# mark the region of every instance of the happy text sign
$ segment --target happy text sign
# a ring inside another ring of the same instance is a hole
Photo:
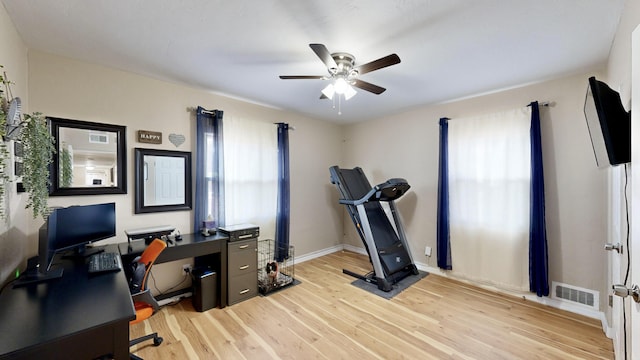
[[[162,133],[160,132],[149,131],[143,130],[139,130],[138,133],[138,142],[144,143],[155,144],[161,144],[162,142]]]

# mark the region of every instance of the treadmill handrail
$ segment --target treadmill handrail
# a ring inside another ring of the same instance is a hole
[[[365,194],[362,198],[353,200],[345,199],[339,199],[340,204],[356,206],[367,202],[375,198],[375,201],[392,201],[398,198],[403,195],[406,190],[410,187],[406,181],[406,180],[399,178],[394,178],[386,181],[386,182],[376,185]],[[402,191],[399,196],[395,197],[392,199],[381,199],[382,191],[380,190],[390,187],[390,186],[395,187],[402,186]]]
[[[347,205],[351,205],[355,206],[363,204],[369,201],[370,197],[371,196],[367,196],[371,191],[368,193],[362,198],[361,199],[353,200],[343,199],[339,199],[339,203],[342,204]],[[375,189],[371,189],[373,190],[374,193],[375,191]]]

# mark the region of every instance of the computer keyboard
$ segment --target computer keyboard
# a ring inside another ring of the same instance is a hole
[[[104,272],[119,271],[122,269],[122,265],[120,256],[118,253],[108,252],[102,252],[90,256],[89,259],[88,269],[89,273],[99,273]]]

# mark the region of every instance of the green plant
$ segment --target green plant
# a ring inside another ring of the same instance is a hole
[[[24,148],[22,181],[28,196],[26,207],[32,209],[34,218],[41,216],[44,218],[48,215],[48,207],[47,209],[50,180],[49,182],[49,167],[52,161],[52,157],[55,153],[54,140],[49,131],[45,117],[40,113],[36,112],[31,115],[25,115],[24,126],[21,133],[20,138]]]
[[[7,211],[5,210],[7,201],[6,198],[6,188],[10,185],[11,179],[8,171],[9,157],[10,155],[5,142],[0,140],[0,218],[5,219]],[[0,139],[6,135],[6,113],[0,106]]]
[[[71,187],[73,178],[73,172],[72,165],[71,154],[65,143],[63,143],[63,147],[60,156],[60,168],[61,182],[61,186],[66,188]]]
[[[7,200],[5,199],[6,191],[5,191],[11,180],[8,172],[8,168],[9,152],[4,139],[6,132],[7,101],[4,96],[4,92],[0,88],[0,164],[0,218],[5,219],[7,214],[6,209]],[[0,73],[0,81],[3,85],[8,86],[8,82]],[[4,66],[0,65],[0,69]]]
[[[49,166],[52,161],[52,157],[55,152],[53,136],[49,132],[47,121],[41,113],[33,113],[33,115],[25,115],[23,121],[16,125],[17,134],[16,141],[20,141],[23,145],[23,168],[22,181],[28,196],[26,207],[32,209],[34,218],[40,216],[44,218],[48,216],[49,172]],[[12,180],[9,175],[9,152],[7,148],[7,118],[8,106],[4,91],[0,88],[0,135],[1,139],[0,144],[0,218],[6,218],[7,213],[6,208],[7,204],[6,189]],[[6,73],[1,73],[0,82],[6,90],[6,94],[12,95],[9,87],[12,83],[6,77]]]

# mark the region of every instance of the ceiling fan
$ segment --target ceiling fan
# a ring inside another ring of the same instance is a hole
[[[330,53],[324,44],[308,44],[315,53],[327,67],[329,75],[281,75],[279,79],[309,79],[332,80],[334,81],[322,90],[321,99],[326,98],[332,99],[335,93],[344,95],[346,101],[357,93],[351,86],[379,95],[387,89],[359,79],[360,75],[400,63],[401,61],[397,54],[392,54],[362,65],[355,66],[355,57],[348,53],[342,52]]]

